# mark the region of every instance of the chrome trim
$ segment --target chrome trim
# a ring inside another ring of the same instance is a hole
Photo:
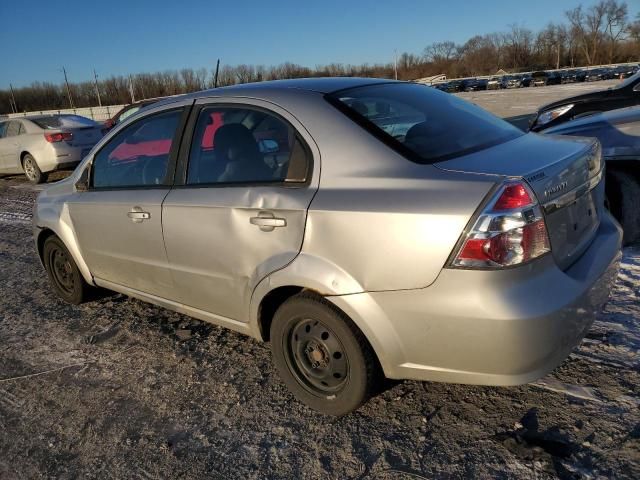
[[[581,185],[557,198],[543,204],[544,213],[548,214],[552,213],[573,203],[578,199],[595,188],[602,180],[604,172],[604,167],[599,173],[590,179],[588,183]]]

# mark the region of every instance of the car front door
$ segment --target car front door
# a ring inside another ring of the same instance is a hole
[[[205,99],[196,102],[183,143],[178,170],[182,174],[163,203],[163,225],[165,244],[178,298],[185,305],[237,321],[246,321],[251,294],[258,282],[272,272],[284,267],[298,255],[302,245],[308,207],[317,188],[319,177],[312,165],[318,154],[310,145],[315,145],[306,132],[287,111],[254,99],[250,105],[232,100],[217,104]]]
[[[190,105],[182,105],[159,109],[123,127],[96,152],[90,163],[89,185],[87,191],[78,191],[69,202],[69,211],[83,256],[92,274],[100,284],[108,287],[109,283],[165,298],[170,298],[173,285],[163,241],[161,205],[172,185],[179,142]]]

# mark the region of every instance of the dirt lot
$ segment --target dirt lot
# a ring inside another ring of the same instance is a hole
[[[294,401],[271,367],[269,347],[222,329],[119,295],[107,295],[76,308],[62,303],[50,292],[45,275],[34,252],[30,224],[31,208],[37,192],[20,178],[0,179],[0,478],[337,478],[396,479],[473,477],[478,478],[640,478],[640,247],[625,249],[622,269],[612,300],[575,353],[551,375],[534,384],[511,389],[412,382],[396,382],[354,414],[338,419],[321,417]]]

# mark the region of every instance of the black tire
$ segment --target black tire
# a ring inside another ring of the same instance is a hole
[[[624,229],[623,244],[628,245],[640,240],[640,210],[637,206],[640,201],[640,185],[636,179],[631,175],[625,172],[613,169],[608,169],[606,179],[606,191],[608,208]]]
[[[340,416],[351,412],[359,407],[370,398],[379,382],[381,371],[375,353],[362,333],[344,313],[322,297],[308,293],[301,293],[289,299],[276,311],[270,330],[273,359],[281,378],[297,399],[311,408],[324,414]]]
[[[51,236],[45,240],[43,248],[43,262],[53,289],[58,296],[63,300],[68,303],[77,305],[86,300],[91,289],[82,276],[73,258],[68,250],[61,240],[55,236]]]
[[[25,175],[29,181],[35,184],[39,184],[45,182],[47,179],[47,174],[42,172],[39,167],[35,159],[31,154],[28,153],[24,155],[22,163]]]

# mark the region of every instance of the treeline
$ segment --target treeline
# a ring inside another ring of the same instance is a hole
[[[392,78],[397,74],[399,79],[411,80],[445,73],[449,78],[493,74],[499,69],[515,72],[554,68],[640,61],[640,14],[630,17],[627,3],[614,0],[602,0],[588,9],[582,6],[566,11],[564,21],[559,23],[549,23],[542,31],[535,32],[514,24],[507,31],[474,36],[461,45],[448,41],[435,43],[426,47],[420,54],[403,53],[394,61],[384,64],[345,65],[336,63],[312,68],[285,62],[277,66],[249,65],[221,65],[216,85],[222,86],[266,80],[320,76],[356,76]],[[14,89],[16,111],[27,111],[69,108],[71,101],[75,107],[98,106],[98,94],[103,105],[125,104],[134,99],[158,97],[202,90],[214,87],[214,70],[185,68],[179,71],[169,71],[112,77],[95,82],[69,83],[69,88],[63,83],[35,82],[29,86]],[[0,113],[10,113],[13,109],[11,91],[0,89]]]

